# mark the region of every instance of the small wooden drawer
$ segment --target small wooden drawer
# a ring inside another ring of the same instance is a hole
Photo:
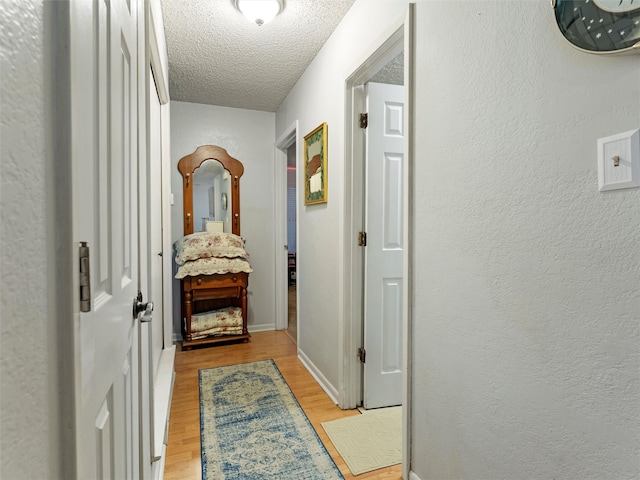
[[[184,291],[216,288],[235,287],[246,287],[248,284],[248,274],[241,272],[239,273],[233,273],[217,275],[204,275],[193,277],[186,277],[183,282]]]

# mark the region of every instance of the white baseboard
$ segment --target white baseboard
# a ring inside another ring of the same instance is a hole
[[[252,325],[248,325],[248,329],[249,333],[254,333],[266,331],[271,331],[275,330],[275,323],[267,323],[269,324]]]
[[[301,362],[331,399],[336,405],[339,403],[337,399],[338,397],[338,392],[336,388],[328,381],[320,371],[301,350],[298,350],[298,357]]]
[[[164,444],[161,459],[158,461],[153,463],[151,469],[151,478],[154,480],[163,480],[164,476],[165,465],[166,459],[166,446]]]
[[[167,436],[168,432],[168,425],[174,381],[175,377],[174,372],[174,366],[176,347],[173,345],[166,348],[162,351],[154,383],[153,396],[154,394],[154,437],[152,443],[152,457],[159,458],[166,447]]]

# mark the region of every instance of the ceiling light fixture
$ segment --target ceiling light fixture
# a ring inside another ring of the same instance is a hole
[[[284,0],[234,0],[236,8],[251,22],[261,26],[273,20],[284,8]]]

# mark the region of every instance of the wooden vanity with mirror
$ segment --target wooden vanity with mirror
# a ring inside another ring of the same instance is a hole
[[[244,241],[240,236],[240,178],[244,171],[243,163],[228,154],[226,150],[217,146],[208,145],[198,147],[195,152],[180,159],[178,168],[183,178],[184,222],[184,237],[176,243],[177,278],[181,279],[181,299],[183,347],[188,349],[193,346],[233,341],[247,341],[250,337],[247,328],[247,290],[249,274],[251,270],[244,247]]]

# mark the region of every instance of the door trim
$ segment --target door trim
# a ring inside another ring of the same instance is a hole
[[[405,351],[403,361],[404,380],[403,385],[403,402],[402,417],[403,431],[402,454],[402,478],[410,478],[411,457],[412,393],[411,387],[412,369],[412,328],[414,291],[413,290],[413,242],[414,234],[411,219],[415,218],[414,211],[414,189],[413,176],[415,152],[415,103],[415,47],[415,3],[410,3],[405,20],[404,51],[405,66],[404,73],[406,110],[405,117],[407,128],[407,137],[405,141],[406,165],[404,176],[404,199],[406,208],[405,235],[408,243],[404,260],[403,270],[406,281],[406,288],[403,320],[403,347]]]
[[[287,244],[287,218],[286,214],[287,204],[286,188],[287,184],[287,149],[298,141],[298,120],[291,124],[275,142],[276,151],[275,158],[275,186],[274,190],[275,220],[276,227],[275,232],[275,260],[276,264],[275,273],[275,291],[276,295],[275,330],[283,330],[287,328],[288,308],[288,282],[287,257],[283,247]],[[296,191],[299,192],[299,175],[296,175]],[[296,217],[298,214],[299,202],[296,200]],[[298,165],[299,155],[296,149],[296,165]],[[296,237],[298,226],[296,222]]]
[[[415,4],[410,2],[405,18],[390,27],[387,34],[381,37],[380,47],[346,79],[345,112],[345,159],[345,253],[343,275],[345,292],[344,321],[339,332],[341,350],[343,354],[342,368],[339,373],[339,406],[344,409],[355,408],[362,397],[362,370],[356,351],[362,344],[363,255],[356,241],[358,232],[364,228],[364,148],[363,135],[355,117],[364,110],[365,100],[363,85],[369,77],[394,56],[399,47],[404,48],[405,122],[407,129],[405,140],[406,167],[403,176],[404,226],[407,244],[403,260],[403,275],[406,280],[403,317],[403,433],[402,462],[403,478],[409,478],[411,434],[411,358],[412,354],[411,325],[413,294],[412,264],[413,250],[413,234],[410,220],[413,216],[413,186],[412,181],[414,150],[414,113],[413,109],[415,74],[414,28]]]
[[[76,419],[77,389],[81,387],[80,371],[76,363],[78,343],[80,333],[78,249],[78,244],[74,242],[74,216],[69,214],[74,208],[77,193],[74,187],[73,173],[74,165],[72,154],[74,147],[72,142],[76,109],[84,110],[72,101],[72,92],[79,78],[72,71],[74,51],[87,47],[73,44],[74,37],[72,11],[87,12],[82,4],[79,9],[74,2],[43,2],[44,32],[51,39],[42,46],[46,57],[55,58],[54,64],[44,73],[44,78],[51,76],[50,90],[42,92],[42,97],[32,97],[33,103],[43,97],[57,115],[48,114],[43,120],[53,134],[41,134],[46,140],[45,145],[53,151],[53,158],[45,162],[45,177],[48,181],[46,195],[41,206],[47,214],[45,227],[49,240],[50,249],[42,253],[48,267],[41,270],[46,281],[47,291],[42,293],[50,299],[55,299],[41,315],[49,319],[46,323],[47,335],[41,344],[47,347],[49,363],[44,371],[49,375],[49,392],[43,392],[48,400],[50,422],[47,445],[50,453],[49,471],[52,477],[67,478],[77,478],[78,468],[76,432],[80,427]],[[24,162],[21,170],[34,165]],[[12,352],[13,348],[6,348],[5,353]],[[42,371],[39,365],[32,371]],[[25,355],[34,364],[34,359]]]
[[[161,272],[162,278],[162,298],[153,300],[162,303],[163,318],[153,318],[156,325],[162,324],[163,332],[163,347],[155,375],[153,375],[153,365],[148,365],[153,376],[150,380],[152,388],[150,398],[150,433],[150,457],[144,460],[150,462],[146,467],[151,469],[150,478],[161,478],[163,474],[166,450],[165,442],[175,377],[174,368],[176,347],[172,343],[173,317],[171,220],[171,164],[169,135],[170,125],[167,54],[160,4],[159,0],[153,0],[147,3],[146,19],[148,27],[147,33],[148,51],[146,71],[151,78],[146,82],[147,91],[145,101],[150,102],[153,95],[159,100],[160,130],[160,158],[149,161],[160,161],[161,236],[162,262]],[[155,252],[149,252],[150,258],[155,256]],[[145,113],[150,114],[148,104]],[[148,131],[150,126],[146,117]]]
[[[160,5],[158,0],[154,0],[147,5],[148,11],[146,17],[149,26],[148,31],[148,60],[156,87],[156,92],[160,102],[161,142],[161,183],[162,218],[163,286],[163,314],[164,348],[171,348],[173,341],[172,337],[173,325],[173,302],[172,261],[171,220],[171,181],[170,132],[170,123],[168,79],[168,64],[165,38]],[[153,96],[153,90],[147,94]]]

